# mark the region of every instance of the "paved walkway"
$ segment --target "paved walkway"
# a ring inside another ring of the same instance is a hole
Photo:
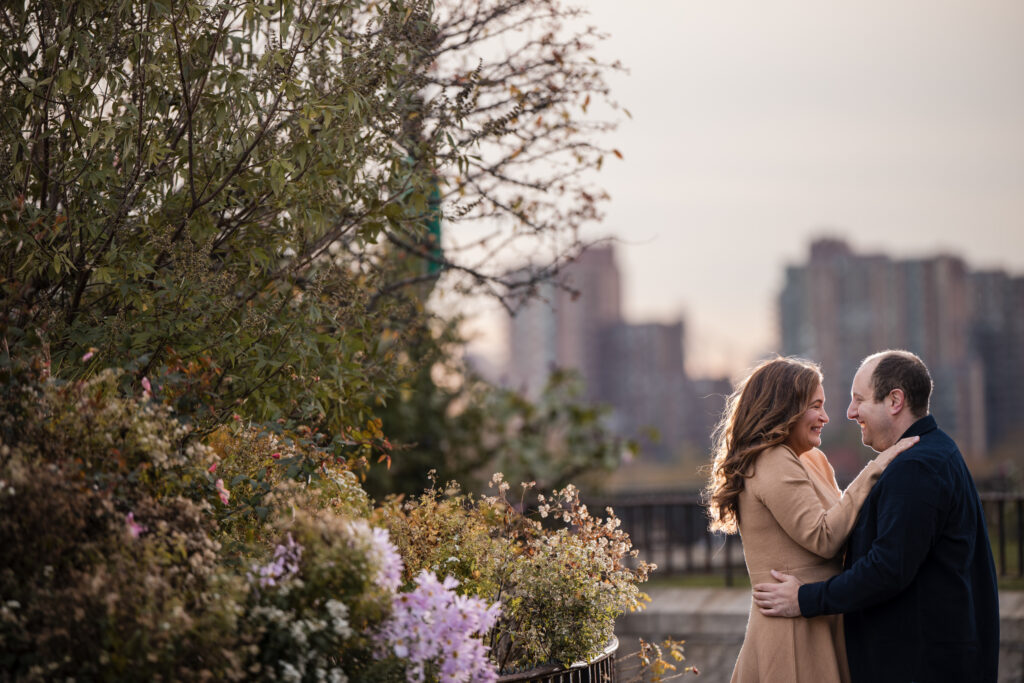
[[[656,641],[669,636],[685,640],[686,664],[697,666],[701,672],[700,683],[728,683],[742,641],[751,604],[750,589],[705,588],[701,589],[657,588],[647,591],[653,600],[644,612],[623,615],[617,624],[616,631],[620,640],[619,657],[637,650],[636,637]],[[1017,683],[1024,680],[1024,591],[1000,593],[1001,634],[1000,683]]]

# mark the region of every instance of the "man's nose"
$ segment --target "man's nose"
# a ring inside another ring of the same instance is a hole
[[[849,420],[856,420],[857,414],[855,404],[852,400],[847,409],[846,415]]]

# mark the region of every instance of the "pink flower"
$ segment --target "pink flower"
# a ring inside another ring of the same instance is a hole
[[[91,347],[81,358],[81,362],[87,362],[95,356],[96,348]]]
[[[152,396],[152,391],[151,384],[147,377],[143,377],[141,380],[141,384],[143,388],[145,396]]]
[[[227,505],[229,501],[230,495],[229,491],[225,488],[224,484],[223,479],[216,479],[215,486],[221,501],[225,505]]]
[[[279,452],[275,452],[271,454],[271,457],[274,459],[280,459],[281,455]]]
[[[134,519],[134,512],[129,512],[125,519],[128,531],[132,538],[137,538],[148,529],[145,526],[137,523]]]
[[[211,473],[215,473],[216,470],[219,464],[215,462],[208,468],[208,472]]]

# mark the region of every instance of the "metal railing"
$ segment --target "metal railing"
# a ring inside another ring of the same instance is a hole
[[[733,586],[737,576],[742,577],[746,572],[740,539],[736,536],[709,533],[706,512],[697,495],[680,493],[624,497],[590,502],[590,508],[596,511],[611,506],[639,552],[639,559],[658,564],[657,576],[674,576],[690,574],[709,574],[722,576],[726,586]],[[982,493],[981,497],[984,509],[997,572],[1001,578],[1024,578],[1024,493]]]
[[[499,676],[498,683],[613,683],[617,680],[616,673],[616,655],[619,645],[618,639],[613,637],[611,642],[599,655],[588,661],[576,663],[568,667],[552,666],[541,666],[527,671]]]
[[[1002,578],[1024,578],[1024,493],[982,493],[981,497],[985,512],[997,573]]]
[[[590,507],[596,511],[609,505],[622,522],[622,528],[630,535],[633,545],[639,552],[639,559],[658,565],[657,576],[672,576],[686,574],[717,574],[723,576],[727,586],[733,585],[735,577],[745,575],[745,567],[740,539],[736,536],[709,533],[706,512],[697,495],[681,493],[617,498],[592,503]]]

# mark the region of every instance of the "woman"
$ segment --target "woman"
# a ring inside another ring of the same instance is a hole
[[[711,480],[708,487],[712,531],[740,532],[751,584],[771,580],[770,570],[777,569],[806,581],[820,581],[841,572],[841,551],[870,489],[891,460],[918,440],[904,439],[869,462],[844,493],[839,491],[831,465],[820,450],[822,428],[828,423],[820,367],[806,360],[776,357],[757,366],[730,397],[716,432]],[[732,675],[733,683],[788,681],[794,683],[845,683],[850,680],[840,615],[803,619],[772,619],[751,609],[746,636]]]

